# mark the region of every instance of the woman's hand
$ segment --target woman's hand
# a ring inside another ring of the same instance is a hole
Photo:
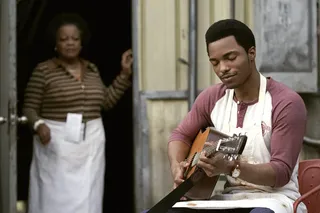
[[[132,73],[132,64],[133,62],[132,51],[133,50],[129,49],[123,53],[122,56],[121,64],[122,68],[122,74],[129,75],[133,74]]]
[[[47,145],[50,141],[51,139],[51,135],[50,128],[45,124],[40,124],[37,129],[37,131],[36,131],[39,137],[41,142],[43,145]]]

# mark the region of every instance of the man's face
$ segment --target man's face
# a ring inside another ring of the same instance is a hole
[[[255,54],[255,48],[253,47],[249,49],[248,54],[243,47],[238,44],[233,36],[229,36],[213,42],[208,45],[208,53],[209,59],[213,67],[215,73],[226,86],[230,89],[234,89],[240,87],[247,80],[250,75],[252,71],[251,66],[254,60]]]

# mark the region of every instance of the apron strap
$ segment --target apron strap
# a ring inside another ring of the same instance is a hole
[[[265,77],[260,73],[259,72],[260,76],[260,82],[259,93],[259,97],[256,111],[255,122],[257,124],[261,124],[263,116],[264,109],[265,103],[266,92],[267,82],[266,77]]]
[[[255,124],[257,124],[261,123],[263,115],[263,113],[265,102],[266,90],[267,84],[267,80],[259,71],[260,79],[259,96],[257,106],[255,120]],[[228,93],[228,98],[225,115],[225,124],[227,124],[229,126],[231,120],[232,108],[232,107],[234,103],[234,89],[230,89],[226,92]]]

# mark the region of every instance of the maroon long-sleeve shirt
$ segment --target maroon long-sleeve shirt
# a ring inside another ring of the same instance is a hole
[[[271,112],[271,127],[262,122],[261,126],[263,134],[267,131],[271,131],[270,148],[271,159],[270,164],[276,172],[276,183],[275,187],[280,187],[289,182],[303,144],[303,138],[305,133],[307,118],[307,113],[304,102],[298,94],[283,84],[269,78],[267,81],[267,92],[269,96],[272,107]],[[178,126],[172,133],[168,142],[177,141],[181,141],[191,145],[199,130],[209,126],[215,126],[215,121],[211,119],[211,114],[219,100],[223,99],[226,93],[226,87],[222,84],[217,84],[206,89],[198,96],[191,110]],[[253,119],[245,115],[257,102],[245,103],[238,104],[237,123],[237,127],[242,127],[244,119]]]

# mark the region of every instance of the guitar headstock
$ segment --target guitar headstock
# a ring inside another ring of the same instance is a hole
[[[234,134],[233,136],[221,139],[219,141],[216,147],[216,149],[215,151],[225,154],[225,158],[227,158],[230,160],[234,160],[240,155],[241,155],[245,147],[247,140],[247,136],[245,135],[240,134],[238,135]]]

